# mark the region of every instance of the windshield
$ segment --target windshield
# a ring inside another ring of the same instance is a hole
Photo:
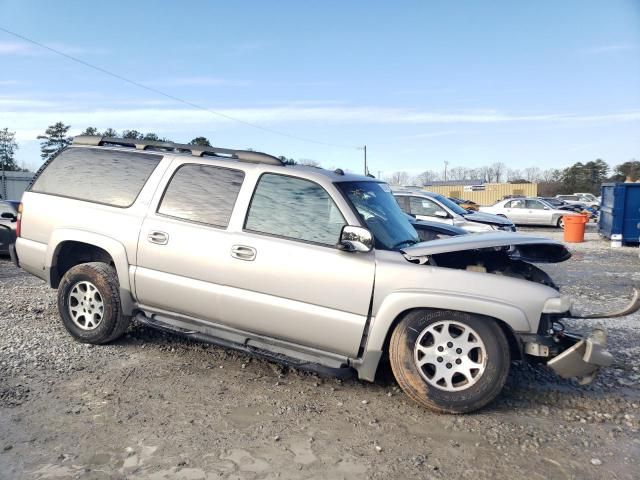
[[[408,217],[401,209],[392,194],[390,188],[387,184],[370,181],[360,182],[340,182],[335,184],[348,199],[374,236],[376,248],[386,250],[397,250],[419,242],[418,234],[411,224]]]
[[[433,195],[432,198],[434,198],[446,207],[455,213],[459,215],[465,215],[471,213],[460,206],[456,203],[450,199],[441,195]]]

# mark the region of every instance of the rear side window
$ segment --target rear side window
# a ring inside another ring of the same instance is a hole
[[[161,160],[162,156],[142,153],[82,148],[73,147],[63,151],[47,166],[34,183],[30,191],[61,196],[118,207],[128,207],[132,205],[153,171]]]
[[[213,226],[226,228],[229,222],[233,208],[245,175],[242,171],[212,166],[195,164],[185,164],[178,168],[168,186],[158,209],[158,213],[177,218]]]
[[[341,230],[345,223],[344,218],[331,198],[323,188],[312,181],[275,174],[263,174],[255,190],[244,228],[251,231],[298,240],[334,246],[338,242]]]

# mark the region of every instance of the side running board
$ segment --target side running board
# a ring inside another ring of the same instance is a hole
[[[331,377],[343,379],[351,378],[357,376],[354,368],[344,364],[339,367],[333,367],[297,358],[251,345],[237,342],[207,334],[195,322],[186,329],[184,320],[175,320],[169,317],[156,315],[148,316],[141,312],[135,317],[138,322],[153,328],[180,335],[191,339],[242,352],[265,360],[287,365],[294,368],[314,373],[324,377]]]

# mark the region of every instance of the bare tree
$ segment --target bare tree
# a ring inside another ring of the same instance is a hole
[[[512,182],[523,178],[523,175],[521,171],[517,169],[507,169],[506,176],[508,182]]]
[[[300,159],[298,162],[298,164],[306,166],[316,167],[320,167],[321,166],[319,162],[315,160],[311,159]]]
[[[394,172],[391,176],[387,178],[387,182],[390,184],[395,185],[406,185],[409,181],[410,177],[408,173],[404,171],[396,171],[398,172]]]
[[[436,171],[428,170],[421,173],[414,178],[413,181],[416,185],[424,186],[434,181],[437,181],[439,177]]]
[[[506,166],[504,163],[500,162],[496,162],[492,164],[490,168],[492,173],[492,177],[495,181],[495,183],[500,183],[503,176],[506,170]]]
[[[542,174],[540,168],[536,167],[529,167],[524,170],[526,180],[532,183],[539,181],[540,178]]]

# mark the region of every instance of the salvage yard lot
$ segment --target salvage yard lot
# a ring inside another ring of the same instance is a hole
[[[585,332],[599,323],[607,327],[616,365],[603,373],[587,388],[558,378],[541,367],[514,365],[505,390],[493,404],[477,413],[461,416],[437,415],[412,404],[390,379],[384,378],[374,384],[321,378],[233,352],[134,325],[126,337],[109,346],[97,347],[76,343],[65,331],[57,315],[55,292],[2,258],[0,264],[0,478],[185,478],[329,478],[602,478],[633,479],[640,473],[640,313],[621,319],[567,322],[567,327]],[[563,264],[541,265],[576,302],[577,309],[589,313],[623,306],[631,295],[631,286],[640,284],[640,261],[637,248],[610,249],[590,224],[585,243],[571,246],[573,257]],[[520,230],[561,239],[561,231],[543,228]]]

